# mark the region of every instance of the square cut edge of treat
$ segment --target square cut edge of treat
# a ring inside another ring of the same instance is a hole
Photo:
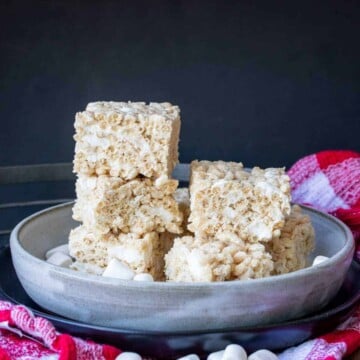
[[[168,242],[163,236],[155,232],[151,232],[143,235],[133,234],[114,234],[110,232],[106,234],[97,235],[87,229],[84,225],[80,225],[71,231],[69,237],[69,247],[70,255],[79,263],[98,267],[104,270],[113,257],[122,262],[136,273],[148,273],[152,275],[154,279],[160,281],[164,279],[164,256],[171,245]]]
[[[279,235],[291,208],[290,182],[284,168],[272,168],[262,169],[255,167],[249,171],[245,169],[241,163],[218,161],[195,161],[191,163],[190,194],[190,207],[191,211],[188,228],[199,238],[216,238],[223,232],[231,233],[241,241],[257,242],[262,241],[269,241],[275,236]]]
[[[94,102],[88,104],[85,111],[78,112],[75,117],[75,141],[74,172],[92,175],[104,175],[120,177],[127,180],[140,176],[151,178],[157,178],[163,176],[170,176],[178,161],[178,146],[181,121],[179,107],[169,103],[121,102]]]
[[[234,243],[230,237],[230,239],[225,236],[222,240],[212,241],[205,241],[190,235],[175,238],[173,246],[165,257],[165,273],[168,281],[185,282],[207,282],[237,280],[252,279],[270,276],[273,270],[273,262],[271,256],[267,251],[264,245],[255,243],[245,244]]]
[[[127,181],[116,177],[100,176],[90,176],[79,174],[76,183],[76,192],[77,198],[73,208],[73,219],[80,222],[97,234],[104,234],[110,231],[114,233],[135,233],[140,235],[154,231],[161,232],[167,231],[179,234],[182,233],[183,214],[173,196],[179,181],[172,179],[153,180],[146,178],[139,178]]]

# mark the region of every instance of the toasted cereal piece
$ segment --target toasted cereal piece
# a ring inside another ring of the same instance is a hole
[[[81,225],[71,230],[69,237],[69,253],[77,262],[87,264],[96,265],[97,267],[104,268],[108,265],[108,258],[107,249],[110,243],[109,241],[101,241],[92,233],[87,230],[84,226]]]
[[[82,225],[71,231],[69,239],[69,247],[70,253],[78,262],[82,263],[95,265],[101,268],[105,269],[111,259],[115,258],[127,265],[137,274],[144,273],[148,273],[152,275],[155,280],[164,280],[164,256],[167,249],[165,244],[156,232],[153,232],[140,236],[136,234],[125,234],[115,235],[111,233],[97,236],[90,232]]]
[[[295,205],[292,208],[290,215],[287,219],[279,237],[275,237],[266,245],[273,258],[274,262],[274,274],[283,274],[301,269],[307,266],[307,259],[309,255],[314,248],[314,242],[315,236],[314,229],[308,216],[304,214],[299,206]]]
[[[74,138],[76,142],[74,162],[74,172],[89,175],[105,175],[117,177],[129,180],[142,175],[149,178],[157,178],[161,176],[170,176],[175,166],[178,162],[178,146],[180,126],[180,112],[179,108],[168,103],[118,102],[95,102],[87,104],[86,111],[76,113],[75,128],[76,132]]]
[[[189,193],[188,188],[179,188],[174,192],[174,197],[179,206],[179,210],[182,212],[183,218],[183,222],[181,227],[182,229],[182,236],[193,235],[187,228],[188,220],[190,213],[190,204]],[[166,231],[159,234],[160,237],[164,244],[165,248],[165,253],[167,253],[171,248],[173,246],[174,240],[179,235]]]
[[[188,221],[190,214],[190,198],[189,189],[187,188],[179,188],[174,192],[174,197],[179,206],[179,208],[183,215],[183,221],[182,225],[183,233],[182,231],[183,236],[188,235],[192,235],[192,233],[187,229],[188,225]]]
[[[265,251],[265,247],[261,244],[245,244],[236,243],[228,239],[225,234],[222,240],[206,242],[189,236],[174,239],[174,245],[165,257],[165,272],[167,280],[181,282],[208,282],[232,280],[245,279],[251,279],[269,276],[273,270],[273,262],[270,255]]]
[[[257,167],[253,168],[251,172],[245,171],[241,163],[217,161],[213,162],[205,161],[193,161],[191,165],[190,192],[190,213],[188,229],[194,233],[196,238],[216,238],[223,232],[232,232],[238,239],[251,242],[268,241],[274,236],[278,236],[284,224],[285,218],[290,212],[290,186],[289,179],[282,168],[270,168],[263,170]]]
[[[84,223],[85,227],[96,233],[105,234],[111,231],[115,233],[128,233],[145,234],[153,231],[162,232],[167,231],[175,233],[182,233],[181,225],[184,218],[173,195],[176,189],[178,182],[174,180],[160,178],[154,181],[146,178],[140,178],[126,181],[119,178],[104,176],[92,176],[80,175],[77,180],[76,185],[77,200],[73,208],[73,218]]]

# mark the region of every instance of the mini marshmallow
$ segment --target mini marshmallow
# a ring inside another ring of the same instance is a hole
[[[245,350],[242,346],[235,344],[231,344],[226,347],[223,355],[221,359],[222,360],[247,360],[247,354]]]
[[[47,262],[54,265],[66,268],[70,266],[72,264],[72,260],[71,257],[61,252],[54,252],[47,260]]]
[[[111,277],[120,279],[125,280],[131,280],[135,277],[135,272],[122,262],[114,258],[110,260],[110,261],[103,273],[102,276],[107,277]]]
[[[189,355],[182,357],[176,360],[200,360],[199,356],[195,354],[189,354]]]
[[[329,259],[329,257],[324,256],[320,255],[318,256],[316,256],[313,261],[312,266],[315,266]]]
[[[132,352],[123,352],[114,359],[117,360],[142,360],[142,358],[139,354]]]
[[[263,350],[259,350],[251,354],[248,358],[248,360],[278,360],[278,359],[277,355],[276,355],[270,351],[265,349],[261,349]]]
[[[151,274],[147,273],[139,273],[134,276],[133,280],[138,281],[149,282],[153,282],[154,280]]]
[[[207,360],[222,360],[222,356],[224,355],[225,351],[226,350],[222,350],[220,351],[214,352],[208,355]]]
[[[69,256],[69,249],[68,244],[64,244],[51,249],[47,251],[45,255],[45,259],[48,260],[54,253],[59,252],[64,253],[64,254]]]

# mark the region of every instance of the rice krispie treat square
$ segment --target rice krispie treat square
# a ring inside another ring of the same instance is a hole
[[[300,207],[295,204],[292,208],[290,215],[287,219],[279,237],[274,237],[270,242],[266,244],[268,250],[272,256],[274,263],[274,274],[284,274],[301,269],[307,266],[307,259],[309,255],[314,248],[315,240],[315,234],[314,229],[311,223],[310,217],[303,213]]]
[[[115,233],[128,233],[145,234],[153,231],[160,232],[168,231],[179,234],[182,230],[183,216],[173,195],[178,185],[178,181],[165,178],[159,178],[155,181],[147,178],[139,178],[127,181],[115,177],[79,175],[76,184],[77,199],[73,209],[73,219],[83,222],[86,228],[91,229],[94,233],[105,234],[111,231]]]
[[[250,172],[245,171],[241,163],[217,161],[193,161],[191,165],[190,192],[190,213],[188,229],[194,233],[196,238],[215,239],[223,232],[232,232],[237,241],[247,241],[251,242],[268,241],[275,236],[279,236],[286,217],[290,212],[290,187],[289,178],[285,173],[283,168],[270,168],[263,170],[257,167],[253,168]]]
[[[180,126],[180,112],[179,108],[168,103],[118,102],[94,102],[88,104],[85,111],[76,113],[75,128],[76,132],[74,137],[76,141],[74,163],[74,171],[81,174],[94,175],[105,175],[119,177],[128,180],[142,175],[151,178],[157,178],[163,175],[170,176],[175,166],[178,162],[178,146]]]
[[[115,235],[111,233],[100,235],[95,235],[87,230],[84,226],[81,225],[71,231],[69,238],[69,247],[70,255],[74,257],[80,263],[96,265],[104,269],[112,258],[116,258],[131,268],[136,273],[150,273],[156,281],[164,280],[164,256],[168,249],[169,245],[155,232],[148,233],[143,235],[131,234],[132,233]]]
[[[165,257],[165,272],[167,280],[179,282],[208,282],[232,280],[262,278],[260,277],[270,276],[273,270],[273,262],[270,255],[262,244],[255,244],[235,243],[231,238],[231,234],[224,233],[221,240],[206,242],[200,241],[191,236],[187,236],[175,239],[173,246]]]

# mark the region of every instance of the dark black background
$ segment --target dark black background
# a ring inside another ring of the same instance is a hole
[[[242,161],[248,166],[290,165],[301,156],[324,149],[343,148],[359,150],[360,120],[360,6],[358,1],[312,1],[307,3],[294,1],[52,1],[0,1],[0,165],[71,161],[73,156],[73,124],[75,112],[84,108],[87,102],[97,100],[125,100],[168,101],[179,105],[182,110],[180,161],[187,162],[194,158],[236,160]]]

